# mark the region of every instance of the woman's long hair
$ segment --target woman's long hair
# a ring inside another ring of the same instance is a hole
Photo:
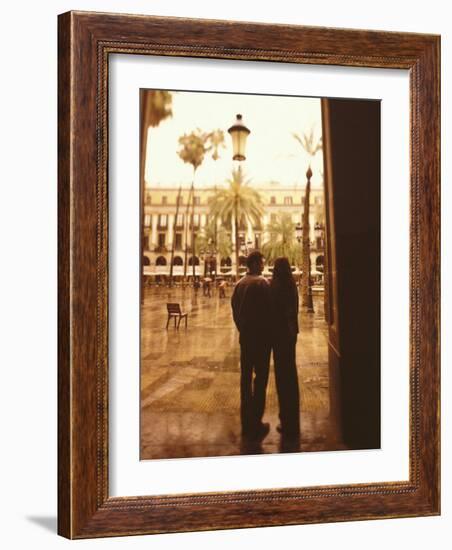
[[[296,286],[289,261],[288,261],[287,257],[278,257],[274,263],[273,275],[271,283],[271,286],[276,290],[289,293],[294,290],[296,290]]]

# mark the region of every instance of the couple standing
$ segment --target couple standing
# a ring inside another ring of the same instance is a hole
[[[271,284],[263,277],[264,259],[260,252],[254,250],[247,258],[247,274],[236,284],[231,301],[234,321],[240,334],[241,361],[241,415],[242,435],[246,438],[261,440],[268,434],[270,428],[268,423],[262,423],[265,406],[271,351],[273,351],[276,387],[278,396],[280,424],[277,428],[283,437],[298,439],[300,432],[299,407],[299,390],[295,356],[298,330],[298,293],[288,259],[282,256],[275,261]]]

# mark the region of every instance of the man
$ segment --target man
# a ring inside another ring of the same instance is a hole
[[[247,273],[236,285],[231,300],[234,322],[240,334],[241,362],[241,423],[243,436],[261,440],[269,433],[269,423],[262,423],[265,406],[266,391],[269,373],[270,351],[270,285],[262,275],[264,264],[263,254],[255,250],[247,256]]]

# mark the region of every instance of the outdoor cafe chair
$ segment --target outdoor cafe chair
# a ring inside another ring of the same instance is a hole
[[[180,324],[182,319],[185,318],[185,328],[187,328],[188,313],[183,313],[179,303],[167,303],[167,307],[168,317],[166,327],[167,330],[172,316],[174,319],[174,327],[179,329]]]

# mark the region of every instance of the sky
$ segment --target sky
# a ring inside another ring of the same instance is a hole
[[[282,187],[304,187],[306,180],[305,174],[310,161],[313,170],[312,187],[322,186],[322,151],[318,152],[312,161],[294,137],[293,133],[301,134],[309,132],[313,127],[316,140],[321,137],[321,122],[320,99],[314,98],[195,92],[173,92],[173,117],[162,121],[158,127],[149,129],[145,174],[146,185],[151,188],[177,185],[189,186],[192,180],[193,170],[191,165],[183,162],[177,154],[179,136],[199,128],[206,132],[218,129],[224,130],[226,147],[219,150],[220,158],[215,162],[208,153],[196,173],[195,183],[198,188],[224,184],[237,164],[232,159],[232,141],[227,129],[235,122],[236,114],[242,114],[244,124],[250,129],[246,149],[246,160],[241,162],[242,168],[251,185],[258,186],[272,182],[279,182]]]

